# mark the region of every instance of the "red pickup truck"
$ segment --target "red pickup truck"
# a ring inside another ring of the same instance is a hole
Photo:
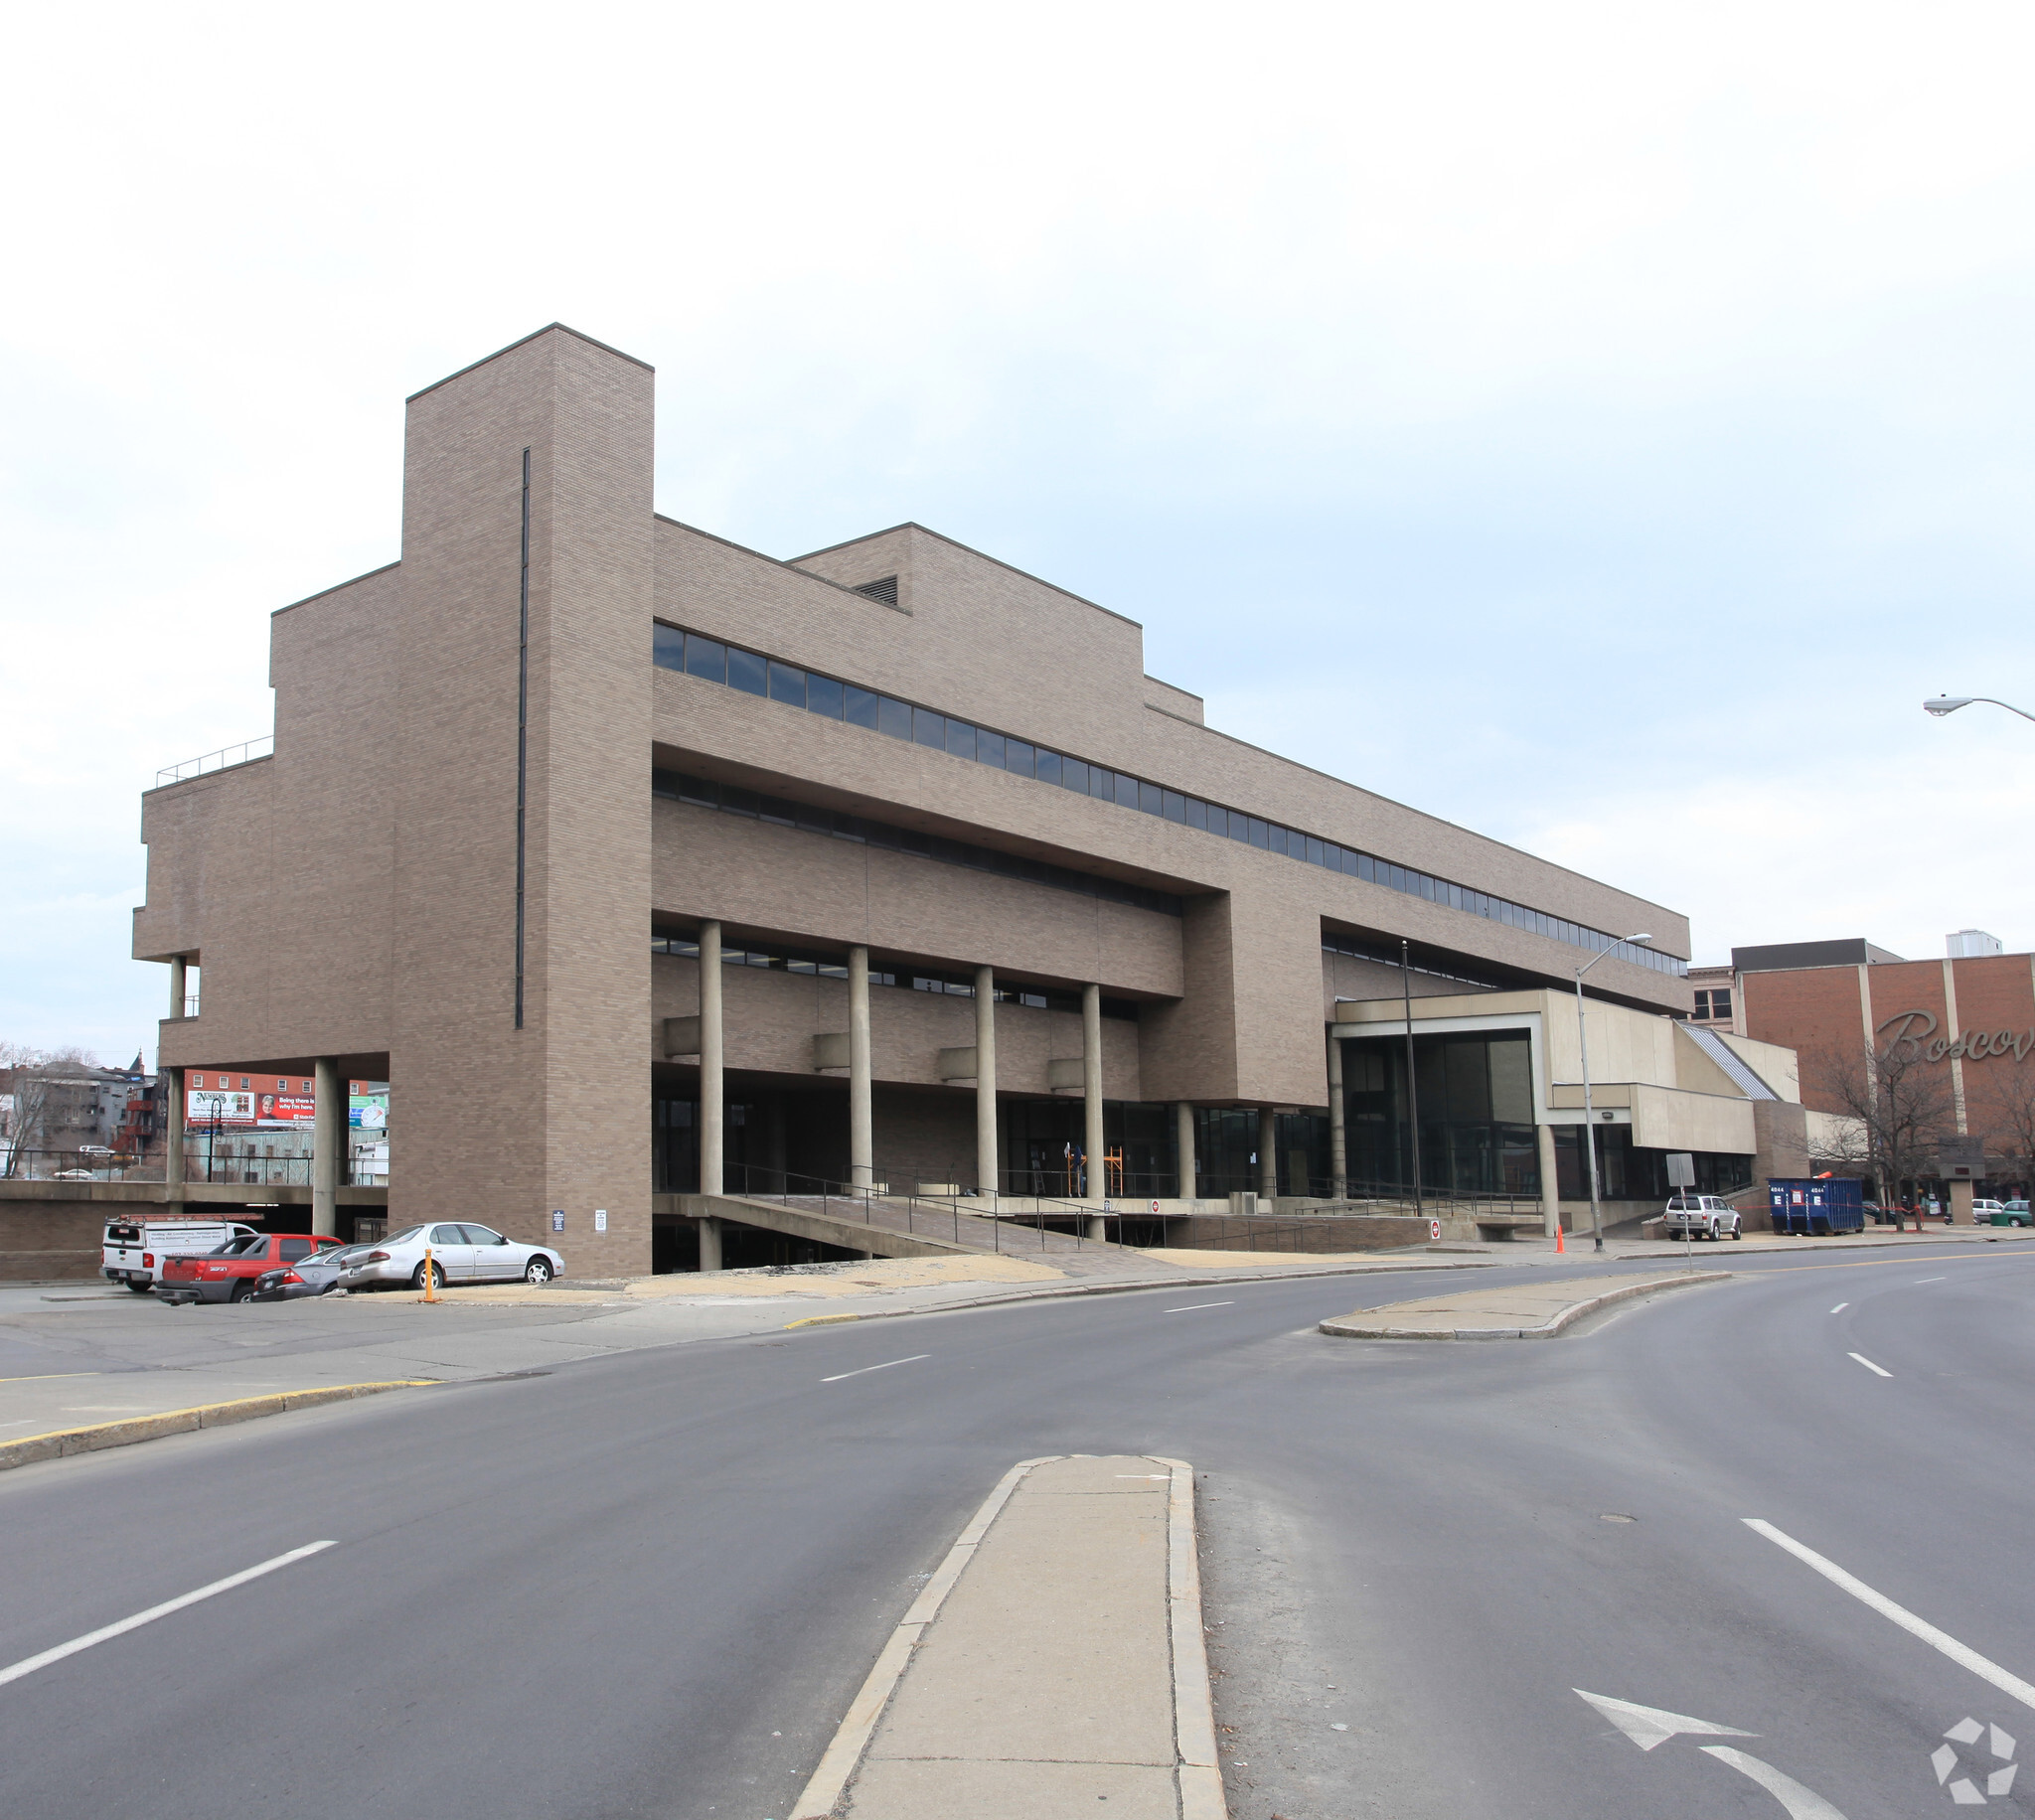
[[[342,1241],[325,1235],[253,1234],[238,1237],[210,1253],[167,1260],[156,1288],[157,1299],[173,1303],[243,1301],[261,1275],[280,1266],[295,1264],[319,1251],[340,1247]]]

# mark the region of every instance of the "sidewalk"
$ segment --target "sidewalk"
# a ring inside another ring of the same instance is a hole
[[[1139,1268],[1085,1279],[1027,1260],[1006,1257],[910,1259],[654,1277],[587,1287],[505,1285],[449,1289],[430,1305],[410,1290],[268,1303],[172,1307],[106,1285],[7,1286],[0,1289],[0,1444],[193,1409],[369,1383],[471,1381],[645,1348],[781,1331],[817,1319],[870,1319],[1061,1296],[1294,1277],[1458,1270],[1495,1260],[1397,1254],[1336,1258],[1224,1252],[1192,1267],[1116,1252]]]
[[[1678,1272],[1667,1274],[1605,1276],[1480,1290],[1465,1290],[1359,1309],[1346,1316],[1321,1321],[1319,1331],[1332,1336],[1368,1339],[1499,1340],[1551,1338],[1596,1309],[1638,1296],[1728,1281],[1730,1272]]]
[[[891,1637],[792,1813],[793,1820],[943,1820],[994,1813],[1001,1820],[1057,1820],[1108,1805],[1110,1820],[1220,1820],[1226,1810],[1216,1758],[1195,1554],[1192,1468],[1182,1462],[1137,1456],[1074,1456],[1022,1463],[998,1485]]]

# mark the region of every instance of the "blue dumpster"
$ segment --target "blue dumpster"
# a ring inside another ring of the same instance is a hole
[[[1838,1231],[1862,1231],[1863,1219],[1861,1184],[1856,1178],[1834,1177],[1823,1179],[1769,1179],[1770,1210],[1774,1231],[1799,1236],[1827,1236]]]

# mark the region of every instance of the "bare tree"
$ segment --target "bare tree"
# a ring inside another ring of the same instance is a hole
[[[8,1100],[0,1139],[4,1141],[4,1161],[0,1161],[0,1175],[11,1179],[22,1173],[30,1153],[44,1142],[55,1090],[80,1070],[96,1067],[94,1056],[74,1046],[45,1051],[20,1043],[0,1040],[0,1093]]]
[[[2035,1071],[2024,1072],[2018,1068],[1986,1068],[1974,1093],[1971,1070],[1967,1069],[1967,1114],[1982,1122],[1994,1148],[2012,1160],[2025,1177],[2035,1166]]]
[[[1920,1046],[1895,1042],[1882,1052],[1862,1044],[1855,1050],[1828,1050],[1815,1058],[1809,1071],[1814,1082],[1837,1105],[1850,1128],[1826,1147],[1835,1152],[1822,1160],[1866,1166],[1878,1177],[1883,1195],[1898,1198],[1903,1184],[1934,1174],[1940,1141],[1956,1132],[1956,1109],[1949,1068],[1929,1060]]]

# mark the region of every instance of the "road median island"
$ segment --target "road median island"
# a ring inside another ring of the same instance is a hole
[[[1731,1272],[1683,1272],[1669,1274],[1598,1277],[1449,1293],[1368,1308],[1320,1322],[1318,1330],[1331,1336],[1369,1339],[1487,1340],[1552,1338],[1596,1310],[1638,1296],[1728,1281]]]
[[[1020,1462],[998,1483],[892,1633],[792,1813],[792,1820],[948,1820],[971,1813],[1036,1820],[1108,1808],[1112,1820],[1222,1820],[1226,1813],[1215,1744],[1202,1626],[1190,1465],[1159,1457],[1075,1455]]]
[[[419,1387],[436,1381],[416,1379],[307,1388],[143,1415],[118,1421],[62,1430],[0,1442],[0,1470],[211,1428],[215,1428],[399,1389]]]

